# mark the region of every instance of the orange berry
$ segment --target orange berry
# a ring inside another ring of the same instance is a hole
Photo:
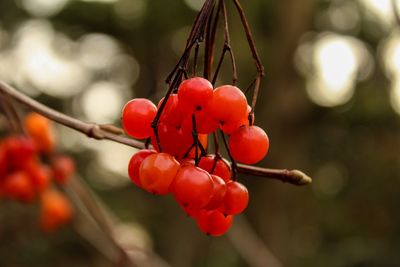
[[[40,152],[48,153],[54,150],[55,142],[51,121],[41,115],[37,113],[32,112],[27,115],[24,122],[25,128],[28,134],[35,142]]]
[[[42,229],[47,232],[51,232],[59,229],[63,225],[67,224],[71,219],[73,211],[69,199],[67,199],[65,195],[58,191],[52,189],[44,192],[41,197],[41,209],[39,222]]]

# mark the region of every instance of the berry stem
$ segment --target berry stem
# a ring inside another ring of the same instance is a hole
[[[219,11],[221,11],[223,15],[224,29],[224,44],[223,49],[212,80],[212,83],[214,86],[217,78],[224,59],[227,52],[231,55],[230,56],[232,67],[232,84],[235,85],[237,80],[237,70],[235,58],[233,51],[231,47],[231,43],[229,29],[227,14],[227,8],[226,10],[225,0],[220,0],[220,4],[218,12]]]
[[[222,157],[220,153],[219,152],[219,143],[218,138],[216,132],[215,133],[214,131],[213,136],[215,151],[215,155],[214,160],[210,173],[213,173],[217,164],[218,160],[222,159]]]
[[[220,129],[220,131],[225,148],[228,154],[229,158],[231,162],[232,174],[232,180],[235,181],[237,180],[237,164],[232,155],[230,151],[229,146],[226,139],[225,135]]]
[[[196,122],[195,114],[193,112],[192,117],[192,127],[193,129],[192,134],[194,143],[195,155],[195,166],[197,167],[199,163],[199,144],[198,146],[199,142],[198,135],[197,131]]]
[[[19,133],[20,134],[25,135],[25,130],[22,123],[21,117],[20,117],[18,112],[14,106],[13,101],[8,95],[4,94],[0,94],[0,99],[1,107],[10,125],[10,127],[15,133]]]
[[[0,95],[0,107],[6,118],[9,124],[10,129],[14,132],[18,132],[18,126],[12,114],[11,113],[5,100],[5,95],[4,97],[1,93]]]
[[[252,109],[252,113],[254,113],[255,107],[257,100],[259,92],[260,85],[261,79],[265,75],[264,70],[264,66],[263,66],[256,47],[247,19],[245,15],[245,13],[239,1],[240,0],[233,0],[235,6],[239,14],[241,21],[243,27],[245,32],[246,36],[255,64],[258,73],[253,83],[251,84],[254,84],[254,89],[251,107]]]
[[[210,16],[207,24],[206,35],[206,41],[204,57],[204,64],[203,77],[209,80],[211,76],[214,53],[216,36],[216,35],[219,18],[219,11],[218,13],[220,2],[217,7],[217,11],[214,13],[216,13],[214,17]]]
[[[196,44],[194,57],[193,70],[193,74],[192,72],[193,77],[197,75],[197,70],[198,56],[199,52],[200,42],[197,42]]]

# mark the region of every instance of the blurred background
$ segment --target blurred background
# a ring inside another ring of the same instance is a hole
[[[248,209],[232,230],[236,234],[244,232],[237,228],[245,225],[264,245],[243,242],[240,248],[231,237],[210,238],[198,231],[195,223],[184,215],[171,197],[154,197],[133,186],[127,176],[127,164],[134,150],[119,144],[95,141],[64,127],[57,127],[60,148],[75,158],[81,176],[121,221],[120,235],[138,247],[151,248],[172,266],[256,266],[244,256],[246,248],[254,255],[254,247],[263,249],[258,256],[262,258],[266,249],[284,266],[400,266],[400,136],[400,32],[391,0],[254,0],[243,2],[266,72],[256,111],[256,124],[266,129],[271,141],[270,153],[260,166],[303,170],[314,179],[312,186],[300,187],[262,178],[240,176],[239,180],[249,188],[251,201]],[[134,97],[146,97],[157,102],[166,91],[164,79],[176,63],[183,49],[190,26],[203,0],[152,1],[146,0],[0,0],[0,78],[47,105],[83,120],[120,125],[120,112],[125,102]],[[36,208],[12,203],[0,203],[0,266],[111,266],[110,262],[87,242],[68,227],[53,234],[44,234],[37,229]],[[255,75],[255,67],[232,2],[227,0],[231,31],[232,45],[237,57],[240,87],[245,88]],[[231,82],[230,67],[227,60],[219,84]],[[241,236],[246,241],[247,232]]]

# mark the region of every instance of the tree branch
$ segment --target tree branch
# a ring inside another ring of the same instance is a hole
[[[58,123],[80,132],[91,138],[99,140],[108,140],[116,142],[140,149],[145,149],[145,143],[136,140],[118,135],[106,130],[106,128],[94,123],[87,123],[66,115],[48,107],[40,103],[26,95],[20,92],[11,86],[0,80],[0,92],[11,97],[12,98],[44,116]],[[289,170],[271,169],[241,164],[238,164],[238,173],[247,174],[261,177],[274,179],[293,184],[294,185],[306,185],[311,183],[312,179],[301,171],[295,170]]]

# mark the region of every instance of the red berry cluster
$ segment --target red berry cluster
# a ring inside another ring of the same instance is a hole
[[[229,150],[234,160],[248,164],[254,164],[264,158],[268,151],[269,141],[267,134],[260,128],[253,125],[254,116],[243,92],[237,87],[230,85],[224,85],[214,89],[211,83],[204,78],[196,77],[183,81],[179,87],[176,94],[170,94],[166,104],[162,98],[157,107],[149,100],[141,98],[134,99],[128,102],[123,109],[122,120],[124,129],[128,135],[138,139],[149,138],[155,150],[141,150],[133,156],[129,164],[129,176],[134,183],[149,192],[161,195],[172,193],[179,204],[188,214],[196,220],[200,229],[207,234],[218,236],[223,234],[231,227],[233,215],[240,214],[248,206],[248,192],[245,186],[231,179],[232,174],[230,164],[218,155],[202,155],[195,165],[195,150],[197,143],[193,139],[198,137],[201,146],[207,148],[207,135],[219,129],[229,136]],[[153,130],[152,124],[157,115],[157,110],[162,108],[162,112],[159,116],[157,135]]]
[[[74,162],[68,157],[63,155],[48,157],[48,153],[52,152],[54,148],[54,137],[51,130],[50,122],[45,118],[37,114],[29,114],[25,120],[25,126],[28,136],[16,135],[9,136],[0,141],[0,198],[19,201],[25,203],[31,203],[40,198],[41,209],[40,218],[40,225],[43,230],[51,231],[66,223],[70,220],[72,213],[72,209],[69,201],[63,194],[52,187],[50,182],[53,180],[60,185],[64,184],[73,173],[75,169]],[[51,164],[45,165],[40,158],[47,155]]]

